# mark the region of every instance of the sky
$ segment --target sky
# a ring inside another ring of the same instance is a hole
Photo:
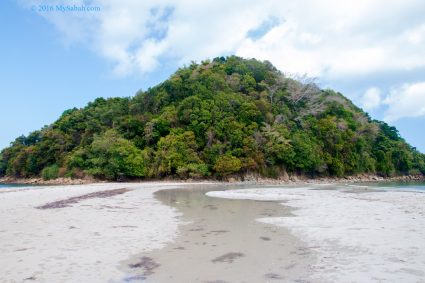
[[[320,87],[335,89],[346,96],[376,119],[383,120],[397,128],[408,143],[425,153],[425,16],[425,3],[421,0],[298,0],[271,0],[267,1],[237,0],[170,1],[106,0],[2,0],[0,4],[0,148],[5,147],[18,136],[27,134],[55,121],[65,109],[82,107],[97,97],[133,96],[140,89],[144,90],[166,79],[179,67],[219,56],[234,55],[270,61],[284,73],[292,75],[307,75],[316,79]]]

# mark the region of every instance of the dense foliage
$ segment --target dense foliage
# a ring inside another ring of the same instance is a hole
[[[46,179],[61,177],[81,177],[88,175],[104,179],[177,177],[181,178],[222,177],[234,174],[258,173],[264,176],[276,177],[285,172],[315,176],[339,176],[363,173],[375,173],[386,176],[398,174],[425,174],[425,156],[405,142],[399,135],[396,129],[382,122],[371,120],[368,115],[340,94],[330,90],[322,90],[310,82],[302,82],[286,77],[269,63],[233,57],[219,58],[180,69],[166,81],[146,91],[141,91],[131,98],[98,98],[84,108],[67,110],[55,123],[29,135],[20,137],[0,153],[0,176],[28,177],[41,176]]]

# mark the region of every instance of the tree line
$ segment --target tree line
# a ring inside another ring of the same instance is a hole
[[[425,173],[425,156],[405,142],[396,129],[383,122],[373,120],[341,94],[332,90],[318,88],[313,81],[296,79],[286,76],[270,63],[230,56],[203,61],[180,69],[164,82],[145,91],[139,91],[134,97],[120,98],[99,98],[80,109],[75,108],[65,111],[56,122],[39,130],[18,138],[0,153],[0,176],[10,176],[19,178],[40,177],[51,179],[62,177],[81,178],[88,175],[96,178],[111,180],[172,177],[181,178],[222,178],[227,176],[254,173],[269,177],[277,177],[286,172],[312,176],[343,176],[364,173],[378,174],[385,176]]]

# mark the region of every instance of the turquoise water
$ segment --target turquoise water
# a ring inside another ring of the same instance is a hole
[[[379,189],[392,190],[400,190],[417,191],[421,191],[425,192],[425,182],[379,182],[381,183],[364,184],[371,187],[375,187]]]
[[[366,183],[352,184],[348,185],[351,186],[355,187],[358,185],[362,187],[374,188],[382,190],[399,190],[414,191],[418,191],[425,192],[425,182],[379,182],[377,183]],[[0,184],[0,190],[3,189],[24,187],[33,186],[35,185],[10,184]]]
[[[0,190],[3,189],[17,188],[22,187],[24,187],[33,186],[31,185],[14,184],[0,184]]]

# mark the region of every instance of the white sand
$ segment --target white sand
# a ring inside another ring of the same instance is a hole
[[[117,268],[119,262],[125,260],[134,254],[162,247],[176,236],[179,213],[172,208],[161,204],[153,197],[153,193],[159,189],[181,187],[183,184],[159,183],[129,184],[103,184],[68,186],[58,186],[24,190],[0,190],[0,282],[117,282],[125,277]],[[132,188],[132,191],[111,197],[87,199],[69,207],[41,210],[34,207],[51,202],[89,193],[118,188]]]
[[[318,260],[313,267],[312,282],[425,282],[425,193],[411,192],[384,192],[352,193],[324,190],[313,190],[306,188],[289,189],[269,188],[216,192],[208,192],[209,196],[228,198],[263,200],[284,200],[286,205],[298,208],[294,211],[295,217],[286,217],[264,218],[258,220],[264,222],[287,227],[298,237],[306,243],[310,250],[317,254]]]

